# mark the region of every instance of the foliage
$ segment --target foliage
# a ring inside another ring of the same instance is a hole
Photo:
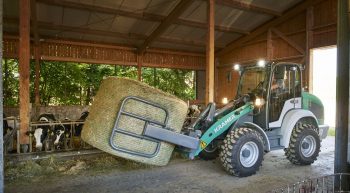
[[[18,61],[14,59],[9,59],[7,60],[3,60],[3,85],[4,105],[7,106],[16,106],[18,103],[19,97],[18,99],[19,90],[19,86]]]
[[[133,67],[92,64],[52,61],[42,61],[40,75],[40,94],[41,104],[46,105],[87,105],[91,103],[98,89],[103,78],[109,76],[128,77],[133,79],[137,79],[137,68]],[[185,100],[190,100],[195,98],[195,92],[194,71],[185,70],[142,68],[142,79],[145,83],[158,88],[164,91],[175,95]],[[16,106],[18,103],[19,86],[18,67],[18,61],[13,59],[3,60],[4,66],[4,70],[3,74],[4,80],[4,102],[5,106]],[[31,62],[30,75],[30,92],[31,102],[34,102],[34,81],[35,75],[34,66],[34,62]]]
[[[195,99],[195,89],[194,72],[189,70],[167,69],[147,68],[143,68],[142,73],[143,81],[148,84],[169,93],[179,97],[184,100],[191,100]]]

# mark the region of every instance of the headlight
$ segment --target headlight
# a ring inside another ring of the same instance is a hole
[[[265,100],[261,98],[256,98],[255,101],[254,105],[257,107],[259,107],[259,108],[265,104]]]
[[[229,103],[228,102],[228,99],[226,97],[222,99],[222,103],[225,104]]]

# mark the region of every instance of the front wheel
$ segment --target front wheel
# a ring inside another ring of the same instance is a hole
[[[292,132],[292,134],[290,140],[289,147],[285,150],[285,154],[288,160],[294,164],[299,165],[309,165],[313,163],[317,158],[319,154],[320,148],[320,140],[317,132],[316,131],[315,126],[310,124],[305,124],[300,122],[295,125],[295,126]]]
[[[263,142],[259,133],[249,128],[239,128],[230,131],[227,135],[222,146],[221,145],[220,159],[226,171],[232,175],[243,177],[249,176],[255,174],[259,169],[262,163],[263,159]]]

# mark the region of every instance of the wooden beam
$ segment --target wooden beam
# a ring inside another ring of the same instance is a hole
[[[174,24],[183,25],[191,27],[201,28],[203,29],[207,29],[207,23],[206,23],[195,21],[190,20],[186,19],[180,19],[182,18],[175,20]],[[243,34],[245,35],[249,34],[249,31],[244,30],[237,28],[227,26],[215,25],[215,30],[220,32],[233,33]]]
[[[118,15],[147,21],[156,22],[161,22],[165,20],[166,16],[144,12],[140,13],[141,12],[136,12],[128,11],[120,9],[105,7],[104,6],[92,5],[84,3],[75,2],[62,0],[37,0],[37,2],[41,3],[69,8],[89,11],[94,12],[104,13]],[[207,27],[206,23],[194,21],[186,19],[176,19],[173,24],[183,25],[191,27],[201,28],[206,29]],[[249,32],[244,30],[227,26],[222,26],[218,25],[214,27],[217,31],[230,33],[249,34]]]
[[[309,92],[312,92],[313,88],[313,84],[312,82],[313,78],[312,71],[312,65],[310,61],[311,61],[311,50],[313,46],[313,40],[314,32],[313,34],[314,20],[313,7],[309,7],[307,10],[306,17],[306,45],[305,60],[305,64],[306,68],[304,73],[305,81],[306,85],[304,84],[306,86],[309,88]]]
[[[74,32],[88,34],[101,36],[118,37],[126,39],[137,40],[146,40],[147,36],[142,34],[128,33],[124,33],[108,31],[91,29],[86,27],[75,27],[63,25],[57,25],[50,23],[38,21],[39,22],[37,22],[40,28],[44,29],[53,30],[58,30],[57,34],[64,32]],[[162,36],[158,38],[154,41],[169,43],[177,44],[181,45],[185,45],[193,47],[202,47],[206,46],[206,42],[204,41],[190,39],[182,38],[169,37],[165,36]],[[17,23],[19,19],[13,18],[5,18],[5,23]],[[216,48],[223,48],[226,46],[222,44],[218,44],[220,45],[216,45]],[[53,34],[53,36],[56,35],[56,34]]]
[[[20,121],[21,121],[20,128],[20,144],[29,144],[29,138],[26,134],[29,128],[30,118],[30,111],[29,80],[30,72],[29,74],[30,64],[30,0],[21,0],[19,3],[19,13],[20,17],[19,26],[19,30],[20,35],[19,42],[19,72],[20,76],[19,77],[19,91]]]
[[[305,50],[291,39],[283,34],[283,33],[275,28],[271,28],[272,32],[274,33],[289,44],[291,46],[301,53],[301,54],[305,54]]]
[[[267,33],[267,44],[266,49],[267,47],[267,51],[266,56],[267,54],[267,60],[269,60],[269,61],[273,59],[273,47],[272,32],[270,28]]]
[[[138,80],[141,81],[142,81],[142,70],[143,56],[142,54],[138,54],[137,57],[138,65],[137,63],[138,76]]]
[[[141,46],[140,46],[138,51],[141,53],[145,51],[153,41],[164,33],[164,32],[187,8],[192,4],[193,0],[181,0],[171,12],[160,24],[151,34],[144,42]]]
[[[216,0],[216,3],[219,5],[227,6],[232,8],[239,9],[244,11],[248,11],[258,13],[270,15],[277,16],[281,16],[282,14],[283,13],[270,9],[269,9],[255,5],[251,3],[246,3],[242,1],[234,0]]]
[[[271,20],[260,26],[254,30],[248,35],[242,37],[230,43],[229,43],[227,47],[223,49],[218,51],[217,54],[218,56],[222,56],[229,53],[230,52],[235,49],[240,47],[246,42],[252,40],[258,36],[264,33],[270,28],[279,25],[307,9],[309,7],[316,4],[324,0],[305,0],[300,3],[293,8],[287,11],[281,16]]]
[[[214,102],[214,89],[215,77],[214,52],[215,50],[214,45],[214,41],[215,35],[214,37],[215,16],[215,0],[208,0],[208,9],[207,13],[208,25],[207,39],[206,60],[206,95],[205,100],[206,104],[211,103],[209,102]]]
[[[35,75],[34,86],[35,102],[35,106],[40,106],[40,94],[39,90],[40,76],[40,44],[38,31],[37,20],[36,0],[31,0],[31,14],[32,30],[34,38],[34,49],[35,69]]]

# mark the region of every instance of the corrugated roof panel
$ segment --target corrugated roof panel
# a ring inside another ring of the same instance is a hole
[[[179,0],[175,0],[171,1],[167,0],[152,0],[149,4],[145,12],[151,13],[155,13],[157,14],[166,16],[167,15],[174,9],[177,4],[178,4]]]
[[[251,31],[260,25],[261,25],[269,20],[273,18],[273,16],[267,15],[263,15],[250,12],[242,12],[239,17],[235,18],[235,16],[233,15],[231,16],[231,20],[228,16],[227,21],[232,21],[231,27],[233,27],[244,30],[249,31]]]
[[[90,12],[89,11],[85,11],[74,9],[68,8],[64,8],[63,13],[63,25],[79,27],[80,26],[85,26],[87,23]]]
[[[89,19],[87,25],[89,28],[99,30],[110,30],[111,27],[114,20],[116,16],[114,15],[108,14],[104,14],[93,12],[91,12],[89,16]]]
[[[292,7],[298,3],[302,1],[303,0],[282,0],[284,1],[278,0],[244,0],[247,1],[249,4],[250,2],[254,5],[260,6],[266,8],[281,12],[283,12]]]
[[[143,12],[147,7],[151,0],[126,0],[122,1],[122,2],[120,6],[120,8],[128,10],[135,12]]]
[[[147,35],[151,33],[157,23],[154,22],[142,21],[132,18],[125,17],[121,16],[117,16],[113,21],[113,22],[110,29],[112,31],[124,33],[138,33]]]
[[[37,19],[38,21],[49,22],[55,24],[61,24],[62,22],[62,17],[63,9],[62,7],[49,5],[38,3],[37,6]]]
[[[148,36],[157,28],[159,24],[158,22],[154,22],[146,21],[137,20],[130,28],[129,31],[129,33],[142,34]]]
[[[177,25],[173,25],[164,33],[162,34],[165,36],[169,36],[181,38],[192,39],[196,40],[200,40],[206,37],[206,33],[207,33],[206,29],[189,27],[187,26]]]
[[[206,14],[207,8],[206,1],[194,1],[183,13],[180,17],[181,18],[188,19],[201,22],[206,22],[206,18],[207,18]]]

